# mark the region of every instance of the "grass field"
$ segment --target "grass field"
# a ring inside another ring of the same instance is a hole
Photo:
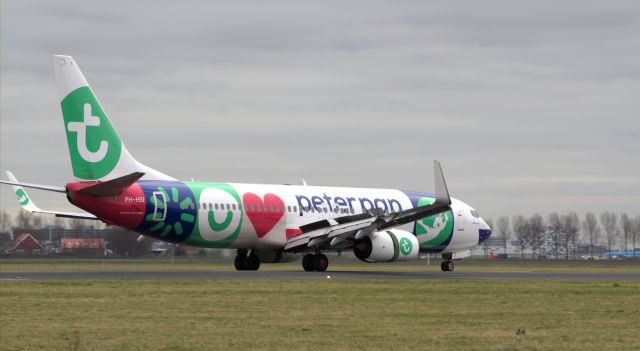
[[[229,271],[234,270],[233,262],[207,261],[206,259],[192,260],[177,259],[174,263],[165,258],[159,259],[130,260],[68,259],[59,260],[43,259],[0,259],[0,271],[138,271]],[[640,273],[640,260],[634,262],[630,261],[523,261],[516,260],[504,261],[478,260],[463,260],[456,264],[456,271],[506,271],[559,272],[611,272]],[[343,258],[339,259],[331,258],[329,270],[360,271],[440,271],[440,260],[432,260],[428,266],[426,260],[415,261],[404,263],[386,263],[368,264],[360,262],[355,259]],[[302,270],[300,262],[291,262],[276,264],[263,264],[260,270]]]
[[[640,321],[640,281],[601,282],[417,280],[384,281],[335,280],[313,281],[233,281],[0,281],[0,350],[233,350],[256,349],[337,350],[388,349],[495,350],[637,350]]]

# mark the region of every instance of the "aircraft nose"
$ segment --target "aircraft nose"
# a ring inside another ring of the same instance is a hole
[[[479,244],[483,242],[488,239],[491,235],[491,229],[488,225],[484,220],[481,220],[481,225],[479,231]]]

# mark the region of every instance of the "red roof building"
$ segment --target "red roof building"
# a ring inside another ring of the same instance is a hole
[[[29,233],[23,233],[17,238],[7,251],[7,252],[18,253],[27,253],[40,252],[43,250],[43,246]]]

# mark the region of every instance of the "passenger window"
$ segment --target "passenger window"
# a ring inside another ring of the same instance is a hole
[[[232,210],[235,211],[236,211],[236,204],[232,204]]]
[[[293,212],[297,212],[297,206],[293,206]]]
[[[226,204],[226,208],[229,212],[230,208],[230,204]]]

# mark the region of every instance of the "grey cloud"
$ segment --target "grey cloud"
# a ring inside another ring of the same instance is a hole
[[[154,2],[88,3],[84,1],[39,2],[3,1],[1,40],[0,139],[2,170],[10,169],[26,181],[63,184],[71,175],[50,60],[51,53],[71,54],[76,58],[131,152],[143,162],[181,178],[268,183],[298,183],[303,176],[320,184],[431,189],[431,158],[441,159],[452,192],[489,216],[557,210],[639,212],[636,187],[640,174],[638,120],[640,85],[640,5],[634,1],[499,1],[454,3],[414,1],[399,3],[380,1],[321,2]],[[35,193],[45,207],[69,208],[65,199]],[[15,210],[10,191],[1,187],[2,208]]]

